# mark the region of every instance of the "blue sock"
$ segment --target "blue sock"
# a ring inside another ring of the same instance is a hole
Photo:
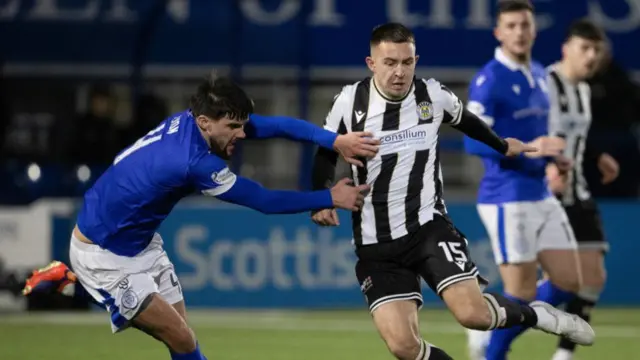
[[[575,294],[571,292],[565,291],[555,286],[548,280],[543,280],[545,281],[540,282],[537,288],[537,294],[536,299],[550,304],[554,306],[557,306],[562,304],[568,302],[574,298]]]
[[[522,333],[525,329],[522,325],[509,328],[504,328],[492,330],[490,340],[486,350],[486,360],[506,360],[507,353],[509,352],[511,344],[516,337]],[[528,302],[505,293],[504,296],[509,299],[522,304],[527,304]]]
[[[180,354],[172,352],[171,353],[171,359],[174,360],[207,360],[205,356],[201,353],[199,346],[199,344],[196,344],[196,348],[193,352],[185,354]]]

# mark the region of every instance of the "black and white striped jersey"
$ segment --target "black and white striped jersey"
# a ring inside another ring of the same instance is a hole
[[[591,196],[584,176],[583,163],[585,155],[586,141],[592,118],[590,104],[590,86],[585,82],[572,83],[566,80],[557,70],[557,64],[547,67],[550,106],[549,121],[549,134],[562,137],[566,140],[565,156],[573,160],[574,166],[569,175],[569,185],[560,197],[561,202],[565,205],[571,205],[577,201],[589,200]]]
[[[403,99],[391,100],[383,96],[371,77],[344,87],[336,97],[332,108],[325,121],[325,129],[337,132],[369,131],[382,141],[377,156],[367,161],[364,168],[351,166],[355,184],[369,184],[371,189],[360,212],[353,213],[353,240],[356,245],[365,245],[395,240],[415,231],[422,225],[431,220],[436,213],[445,214],[446,210],[442,196],[443,192],[442,175],[439,156],[438,133],[441,123],[459,124],[464,107],[461,102],[451,91],[434,79],[415,79],[412,88]]]

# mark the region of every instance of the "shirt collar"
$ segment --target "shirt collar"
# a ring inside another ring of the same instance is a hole
[[[513,71],[520,70],[529,70],[530,66],[526,66],[522,64],[516,62],[511,59],[504,53],[500,47],[496,47],[494,54],[494,58],[499,62],[508,68]]]

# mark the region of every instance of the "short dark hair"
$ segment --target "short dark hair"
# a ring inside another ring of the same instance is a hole
[[[410,29],[403,25],[399,23],[384,23],[386,24],[379,25],[374,28],[371,34],[370,41],[370,45],[373,46],[379,45],[382,42],[404,43],[408,42],[415,43],[415,37],[413,33]]]
[[[497,20],[502,14],[506,13],[524,11],[529,11],[533,13],[535,10],[533,5],[527,0],[500,0],[497,5],[496,16]]]
[[[202,115],[218,120],[226,116],[234,120],[246,120],[250,114],[254,112],[254,104],[245,91],[228,77],[218,77],[214,71],[198,86],[196,93],[190,98],[190,110],[195,117]]]
[[[577,37],[582,38],[593,41],[603,41],[606,39],[606,35],[602,28],[594,23],[594,22],[586,18],[582,18],[573,21],[569,27],[565,37],[565,41],[567,41],[573,37]]]

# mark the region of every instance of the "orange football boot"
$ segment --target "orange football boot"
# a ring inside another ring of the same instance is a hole
[[[33,271],[31,276],[27,279],[26,284],[22,292],[23,295],[28,295],[34,292],[45,292],[54,289],[58,292],[62,293],[66,286],[73,284],[77,281],[77,276],[63,263],[58,261],[54,261],[45,267]]]

